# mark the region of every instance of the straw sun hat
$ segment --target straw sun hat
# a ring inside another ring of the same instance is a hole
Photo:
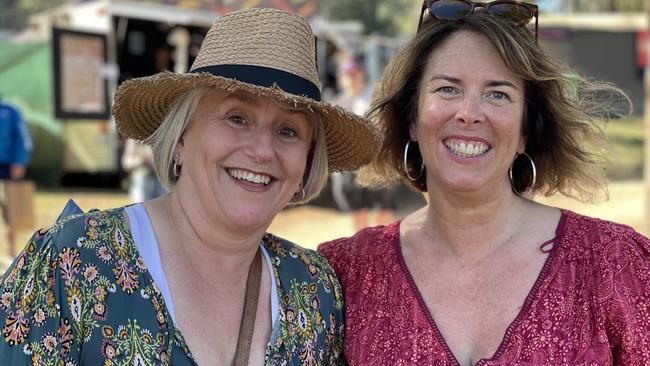
[[[321,101],[320,85],[315,60],[315,38],[308,23],[298,15],[274,9],[253,9],[245,11],[234,12],[220,17],[211,27],[205,38],[189,73],[181,74],[166,72],[147,77],[137,78],[123,82],[116,92],[113,113],[118,131],[125,137],[142,140],[150,136],[158,127],[172,102],[190,89],[206,86],[232,91],[240,90],[257,95],[270,97],[292,106],[304,106],[318,114],[324,126],[330,171],[353,170],[369,162],[377,152],[379,142],[377,135],[366,119]]]

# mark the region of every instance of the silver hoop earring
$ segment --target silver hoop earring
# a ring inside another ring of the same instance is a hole
[[[536,179],[536,167],[534,162],[532,158],[527,153],[523,152],[521,153],[517,153],[509,169],[509,178],[513,192],[518,196],[523,197],[523,194],[531,190],[535,187]],[[521,154],[528,158],[531,166],[532,176],[532,181],[528,188],[522,192],[517,191],[513,179],[513,171],[512,173],[514,163]]]
[[[410,144],[413,140],[409,139],[405,145],[403,162],[404,164],[404,170],[408,179],[412,181],[415,181],[421,178],[425,168],[424,165],[423,161],[421,161],[420,166],[419,172],[417,176],[418,177],[413,177],[409,171],[408,166],[408,153]]]

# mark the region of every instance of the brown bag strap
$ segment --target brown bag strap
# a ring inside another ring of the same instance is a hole
[[[258,249],[252,262],[249,268],[248,276],[246,284],[246,288],[243,311],[239,332],[236,351],[233,366],[247,366],[249,357],[259,297],[261,278],[262,261],[261,254],[261,249]]]

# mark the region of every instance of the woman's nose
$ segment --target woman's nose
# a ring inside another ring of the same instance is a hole
[[[472,124],[480,122],[484,120],[484,113],[482,109],[482,102],[480,97],[472,95],[467,95],[463,100],[459,110],[456,115],[457,119],[464,124]]]
[[[273,142],[273,137],[271,131],[267,131],[266,129],[255,129],[251,135],[244,148],[244,153],[256,163],[265,163],[271,161],[274,155]]]

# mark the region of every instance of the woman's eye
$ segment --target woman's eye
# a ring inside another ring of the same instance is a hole
[[[281,135],[285,137],[297,137],[298,135],[297,131],[295,129],[287,127],[284,127],[279,130],[280,135]]]
[[[502,92],[498,91],[494,91],[490,93],[490,98],[494,99],[495,100],[505,100],[509,99],[508,95]]]
[[[453,87],[447,86],[442,86],[444,87],[440,87],[437,91],[442,93],[449,94],[455,93],[455,89]]]
[[[237,115],[229,115],[231,116],[227,116],[227,120],[232,123],[238,125],[245,124],[246,122],[245,118],[241,116]]]

